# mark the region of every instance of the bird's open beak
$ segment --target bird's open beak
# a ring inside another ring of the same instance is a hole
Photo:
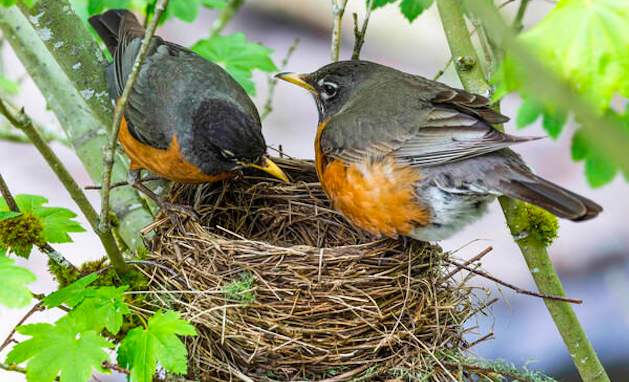
[[[317,92],[313,86],[309,84],[306,80],[307,74],[305,73],[301,73],[286,72],[275,75],[275,77],[294,84],[299,86],[317,95]]]
[[[240,163],[241,165],[258,169],[263,171],[285,182],[290,182],[286,174],[273,162],[265,156],[263,159],[262,164],[260,165],[245,163]]]

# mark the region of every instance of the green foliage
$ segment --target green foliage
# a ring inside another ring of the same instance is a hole
[[[0,0],[0,5],[1,5],[5,7],[9,7],[17,3],[18,0]],[[20,0],[23,4],[27,5],[29,8],[33,6],[34,2],[34,0]]]
[[[95,289],[87,287],[99,277],[98,274],[90,274],[55,292],[44,298],[43,305],[49,308],[57,307],[64,303],[65,303],[70,307],[74,307],[83,301],[86,297],[93,296]]]
[[[123,322],[123,316],[130,313],[129,307],[126,303],[123,294],[129,287],[125,285],[117,288],[112,286],[99,288],[95,290],[93,295],[86,298],[77,308],[72,311],[72,315],[75,319],[79,320],[92,329],[99,330],[105,327],[109,333],[116,335],[120,330]]]
[[[235,33],[228,36],[217,36],[207,39],[198,41],[191,49],[209,60],[224,67],[227,72],[238,81],[249,94],[255,95],[255,85],[251,78],[253,69],[269,72],[277,71],[278,69],[269,56],[274,51],[256,43],[247,43],[245,34],[241,33]]]
[[[412,22],[433,4],[434,0],[401,0],[399,4],[400,11],[405,18],[410,22]],[[374,0],[372,9],[376,9],[384,6],[388,4],[397,2],[399,0]],[[367,0],[367,4],[368,6],[369,0]]]
[[[187,349],[176,335],[197,335],[196,331],[192,325],[179,318],[179,313],[172,311],[163,312],[159,311],[148,320],[146,328],[139,327],[131,330],[121,343],[118,352],[118,362],[121,366],[131,370],[131,379],[135,382],[150,382],[155,372],[157,360],[168,371],[181,375],[187,371]]]
[[[81,232],[85,231],[78,222],[71,220],[77,216],[71,211],[63,208],[49,207],[42,207],[48,200],[40,196],[19,194],[15,196],[15,200],[22,214],[18,216],[10,210],[4,198],[0,198],[0,254],[4,253],[10,248],[12,252],[19,256],[28,258],[33,245],[42,246],[47,242],[56,243],[73,242],[67,232]]]
[[[32,338],[17,344],[8,355],[6,362],[18,364],[28,361],[26,368],[28,381],[45,382],[52,381],[60,374],[60,381],[87,381],[91,377],[93,369],[104,372],[101,366],[102,362],[110,359],[104,348],[114,348],[113,344],[101,337],[94,330],[87,330],[83,323],[66,316],[58,321],[55,325],[47,324],[34,324],[17,327],[17,331]]]
[[[0,91],[1,91],[9,95],[17,95],[19,92],[19,85],[15,82],[4,76],[4,75],[0,74]]]
[[[21,308],[27,306],[30,302],[32,298],[31,292],[25,285],[36,280],[34,274],[25,268],[14,265],[14,260],[0,255],[0,303],[10,308]]]
[[[234,280],[224,288],[224,292],[227,299],[241,301],[246,305],[250,304],[254,302],[256,297],[255,290],[251,290],[254,288],[254,280],[251,274],[243,272],[238,280]]]
[[[622,0],[562,0],[538,25],[518,36],[519,41],[528,48],[546,65],[572,86],[575,91],[587,99],[603,113],[608,112],[611,99],[614,94],[629,97],[629,57],[627,53],[629,45],[629,2]],[[560,134],[568,116],[568,111],[559,109],[547,100],[540,100],[544,95],[532,94],[527,87],[529,73],[523,65],[508,54],[503,63],[494,76],[493,81],[498,84],[494,98],[498,99],[512,91],[518,90],[524,101],[518,112],[517,123],[519,129],[534,122],[539,116],[543,115],[543,126],[552,138],[556,138]],[[608,161],[600,154],[603,149],[591,148],[582,135],[576,134],[573,140],[572,154],[575,160],[586,160],[585,166],[586,176],[590,185],[597,188],[608,183],[615,177],[619,166]],[[605,127],[600,127],[603,134]]]
[[[170,17],[173,16],[187,22],[193,22],[198,16],[200,6],[205,6],[209,8],[223,9],[225,5],[226,0],[171,0],[162,20],[165,20]],[[152,7],[156,1],[153,0],[87,0],[87,16],[97,14],[109,9],[136,9],[140,11],[145,11],[147,6]],[[85,4],[85,0],[81,1],[74,1],[75,9],[77,3],[81,3]],[[86,7],[79,4],[79,8]]]

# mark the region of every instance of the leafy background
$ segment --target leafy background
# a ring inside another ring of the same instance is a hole
[[[524,105],[518,95],[510,94],[503,101],[503,112],[514,118],[506,128],[512,132],[532,122],[521,134],[556,136],[556,141],[549,139],[516,148],[540,174],[599,201],[607,211],[593,224],[563,224],[558,239],[550,251],[565,283],[568,295],[585,299],[588,306],[577,311],[606,365],[620,364],[629,359],[628,310],[622,303],[627,295],[629,230],[623,223],[629,210],[623,199],[629,189],[624,180],[608,169],[599,184],[607,186],[592,191],[583,175],[589,165],[602,174],[607,167],[591,160],[575,164],[571,159],[572,137],[579,125],[559,111],[527,101]],[[235,39],[236,33],[245,32],[247,44],[259,42],[276,52],[268,55],[277,67],[296,36],[302,40],[289,64],[287,70],[307,71],[315,69],[329,61],[329,2],[317,0],[251,0],[221,35]],[[431,7],[411,24],[400,14],[400,9],[419,9],[420,1],[377,1],[371,22],[362,57],[430,77],[443,67],[449,55],[435,6]],[[497,306],[494,344],[479,350],[489,357],[505,357],[520,365],[534,357],[535,363],[529,366],[558,374],[562,364],[570,365],[569,355],[565,353],[540,301],[512,295],[510,291],[504,291],[512,306]],[[278,84],[273,105],[276,110],[263,122],[268,143],[276,146],[281,144],[289,154],[311,158],[316,111],[309,95],[285,84]],[[490,243],[495,249],[483,264],[495,274],[524,287],[533,288],[528,272],[505,229],[501,214],[494,208],[492,214],[454,239],[443,243],[446,249],[454,249],[474,239],[484,238],[492,241],[474,243],[459,252],[462,257],[470,257]],[[2,171],[16,193],[34,193],[40,191],[50,199],[49,205],[76,209],[38,155],[28,147],[0,142],[0,161]],[[199,6],[200,1],[171,0],[187,6],[170,9],[173,13],[158,34],[188,46],[206,37],[217,12]],[[21,84],[16,103],[29,105],[28,112],[45,125],[57,123],[45,110],[45,103],[28,79]],[[71,260],[95,258],[98,243],[90,232],[72,235],[77,245],[58,245]],[[37,281],[28,285],[36,292],[50,292],[54,287],[45,270],[43,257],[34,252],[28,265],[38,277]],[[6,77],[0,77],[1,91],[15,92],[23,72],[5,47]],[[255,69],[249,73],[243,73],[243,78],[256,84],[255,102],[261,110],[267,97],[267,78],[264,70]],[[56,143],[54,147],[77,176],[81,185],[91,184],[73,154]],[[533,0],[525,22],[532,24],[540,20],[554,5],[539,0]],[[1,309],[0,339],[25,312]],[[351,50],[351,17],[346,17],[341,57],[348,57]],[[592,158],[592,149],[585,141],[576,152],[576,158]],[[616,96],[610,103],[620,119],[624,113],[623,101]],[[456,76],[450,68],[441,80],[453,86],[459,86]],[[363,14],[362,2],[350,0],[348,15],[353,11]],[[39,314],[36,318],[54,322],[59,317],[53,311]],[[223,54],[210,43],[199,43],[201,47],[210,44],[209,54]],[[76,2],[87,16],[89,4],[80,0]],[[504,9],[507,15],[513,16],[517,2]],[[187,24],[184,20],[198,12],[195,24]],[[0,376],[20,380],[20,376],[0,372]],[[132,1],[138,9],[144,9],[146,2]],[[3,163],[13,163],[20,157],[20,165],[6,167]],[[271,68],[263,59],[257,60],[263,68]],[[110,317],[109,324],[115,326],[116,318]],[[15,264],[26,265],[21,258]],[[123,5],[130,1],[115,0]],[[28,275],[20,283],[29,282]],[[12,322],[5,329],[4,322]],[[78,221],[87,226],[80,216]]]

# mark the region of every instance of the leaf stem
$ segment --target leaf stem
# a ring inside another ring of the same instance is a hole
[[[50,259],[60,266],[65,268],[72,269],[72,270],[76,269],[73,264],[68,261],[48,243],[47,243],[40,247],[39,248],[40,250],[48,255]],[[14,212],[21,212],[18,206],[1,174],[0,175],[0,192],[7,204],[10,210]]]
[[[138,77],[141,66],[146,56],[152,38],[158,26],[160,20],[170,0],[160,0],[155,4],[154,15],[146,31],[139,51],[130,74],[128,78],[123,92],[118,102],[118,106],[115,111],[114,119],[109,138],[109,144],[105,147],[104,158],[104,170],[102,180],[102,193],[100,221],[98,231],[102,233],[110,232],[111,228],[109,217],[109,201],[111,177],[114,160],[115,149],[121,124],[131,91]]]
[[[604,369],[585,334],[571,305],[565,301],[544,300],[554,322],[563,339],[566,346],[583,380],[588,381],[604,382],[609,381]],[[546,248],[543,243],[529,236],[525,238],[515,239],[525,259],[540,292],[544,294],[565,297],[565,293],[557,274],[553,266]],[[468,29],[464,19],[459,1],[454,0],[437,0],[443,25],[453,57],[467,56],[478,62],[476,53],[469,37]],[[481,69],[467,70],[457,65],[457,71],[466,90],[474,93],[485,94],[489,93],[487,81]],[[470,11],[486,17],[480,17],[484,22],[489,16],[501,29],[494,31],[501,37],[503,42],[510,31],[493,5],[486,4],[482,2],[467,2]],[[522,213],[523,209],[518,207],[522,202],[505,197],[499,197],[500,203],[512,234],[519,232],[518,227],[527,217]]]
[[[229,0],[227,4],[223,10],[222,10],[217,18],[213,23],[210,29],[210,37],[214,37],[218,35],[225,27],[231,20],[235,15],[243,4],[245,0]]]
[[[333,27],[331,39],[331,59],[333,63],[339,61],[340,48],[340,44],[342,24],[342,20],[348,0],[332,0]]]

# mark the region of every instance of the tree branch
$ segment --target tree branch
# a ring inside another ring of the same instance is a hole
[[[229,0],[227,4],[223,10],[222,10],[217,18],[213,23],[210,29],[210,37],[214,37],[218,35],[235,15],[243,4],[245,0]]]
[[[365,19],[364,18],[363,24],[360,30],[358,28],[358,17],[356,13],[353,13],[355,42],[351,60],[359,60],[360,52],[365,41],[365,37],[368,24],[372,10],[373,6],[374,0],[369,0],[367,4]]]
[[[67,134],[79,158],[94,182],[100,182],[103,173],[102,152],[107,140],[106,135],[107,126],[101,123],[92,113],[85,99],[75,87],[75,83],[69,80],[65,73],[56,62],[42,40],[42,36],[38,34],[17,7],[13,6],[8,8],[0,7],[0,29],[22,63],[46,99],[48,105],[54,112],[62,127]],[[153,220],[152,215],[137,192],[129,187],[123,187],[112,191],[111,198],[112,208],[118,217],[119,223],[117,231],[127,246],[133,250],[137,250],[143,247],[140,231]],[[68,24],[81,22],[73,12],[64,12],[54,16],[55,21],[48,26],[51,34],[56,35]],[[126,180],[128,170],[123,155],[115,158],[113,177],[114,181]],[[39,0],[38,5],[58,1],[67,4],[67,0]],[[91,35],[74,36],[73,40],[86,38],[91,40]],[[97,93],[106,92],[106,88],[96,89]],[[98,60],[94,54],[91,60]],[[112,117],[109,113],[109,123]],[[44,16],[40,16],[40,22]]]
[[[332,0],[333,26],[333,30],[331,40],[331,59],[333,63],[339,61],[341,32],[342,26],[342,20],[348,0]]]
[[[76,269],[73,264],[72,264],[67,260],[49,244],[47,243],[40,247],[39,248],[40,250],[48,255],[50,259],[60,266],[65,268],[72,269]],[[0,175],[0,194],[2,195],[10,210],[14,212],[21,212],[18,206],[1,174]]]
[[[109,201],[111,177],[114,161],[115,148],[117,143],[120,127],[130,94],[139,74],[141,66],[146,56],[152,38],[158,26],[160,20],[170,0],[160,0],[156,3],[153,17],[147,29],[139,51],[134,63],[132,70],[127,80],[124,91],[118,101],[118,105],[115,111],[114,119],[109,138],[109,144],[106,146],[104,156],[104,170],[102,180],[102,198],[99,231],[103,233],[109,232],[111,228],[109,217]]]
[[[600,382],[609,381],[605,371],[584,332],[570,304],[562,301],[544,300],[553,320],[563,339],[583,380]],[[516,241],[525,259],[540,292],[547,295],[566,296],[543,242],[529,236]],[[453,57],[469,57],[477,63],[478,58],[471,42],[459,2],[455,0],[437,0],[442,21]],[[496,34],[492,37],[498,42],[513,41],[512,29],[508,27],[493,5],[485,2],[467,2],[468,8],[489,26],[489,30]],[[489,94],[489,87],[481,69],[476,65],[471,71],[457,65],[457,71],[466,90],[474,93]],[[513,235],[518,233],[520,225],[526,217],[519,206],[522,202],[501,196],[500,202],[509,227]],[[488,23],[491,18],[492,24]]]
[[[262,113],[260,118],[263,120],[270,114],[273,109],[272,104],[273,99],[274,95],[274,91],[278,81],[278,79],[273,76],[269,75],[268,78],[268,96]],[[290,46],[286,55],[282,61],[280,67],[280,72],[283,72],[290,58],[296,49],[299,43],[300,39],[295,39],[294,43]]]
[[[58,157],[33,126],[32,121],[22,110],[18,115],[11,114],[0,98],[0,114],[4,115],[13,126],[24,132],[57,176],[88,221],[94,231],[98,236],[112,264],[118,273],[124,273],[125,269],[124,261],[114,237],[111,232],[100,232],[98,229],[98,215],[77,183]]]

